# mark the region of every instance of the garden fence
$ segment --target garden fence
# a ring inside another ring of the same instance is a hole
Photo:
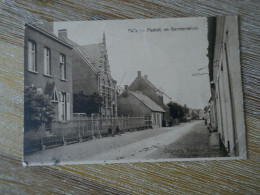
[[[151,128],[151,122],[150,118],[140,117],[110,117],[108,118],[95,116],[93,117],[88,117],[83,114],[75,114],[72,121],[53,121],[47,125],[43,125],[38,129],[28,130],[30,131],[25,131],[24,138],[24,152],[27,153],[48,148],[60,146],[66,144],[70,144],[89,140],[109,136],[108,131],[109,127],[112,131],[113,136],[116,132],[117,127],[121,133],[129,131],[136,131]]]

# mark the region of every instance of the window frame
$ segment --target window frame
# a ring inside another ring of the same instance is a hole
[[[37,72],[37,46],[36,42],[32,40],[28,40],[28,51],[27,53],[28,57],[27,55],[28,65],[28,70],[32,72]],[[34,48],[34,50],[31,49]]]
[[[51,52],[50,48],[46,47],[44,47],[44,75],[51,76],[52,76],[51,63]],[[49,55],[46,55],[47,54]]]
[[[66,56],[64,54],[60,53],[60,79],[62,80],[66,80]]]
[[[51,97],[51,102],[58,103],[59,102],[59,94],[58,94],[58,91],[54,88],[53,92]],[[55,97],[57,97],[55,98]],[[54,97],[54,98],[53,98]],[[57,98],[57,99],[56,99]]]

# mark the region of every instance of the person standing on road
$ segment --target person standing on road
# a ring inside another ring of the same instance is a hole
[[[108,131],[108,136],[112,136],[112,130],[111,126],[109,126]]]
[[[118,125],[116,128],[115,134],[120,135],[120,130]]]

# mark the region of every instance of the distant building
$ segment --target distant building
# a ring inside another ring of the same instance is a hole
[[[204,110],[199,109],[198,111],[199,119],[204,120],[205,118],[205,114]]]
[[[241,77],[241,72],[239,50],[238,22],[236,17],[217,17],[216,24],[216,34],[214,47],[212,49],[213,58],[209,66],[211,94],[211,98],[209,102],[210,106],[210,115],[211,127],[215,129],[219,134],[220,139],[230,156],[242,156],[246,154],[245,141],[245,132],[243,103],[243,99]]]
[[[119,96],[118,101],[118,115],[121,116],[143,116],[151,120],[153,128],[154,127],[162,127],[162,122],[163,114],[166,112],[163,109],[148,97],[142,93],[140,92],[134,92],[129,90],[127,84],[125,87],[125,91]]]
[[[169,121],[171,117],[170,116],[170,112],[168,106],[164,104],[163,99],[163,97],[164,93],[159,89],[151,82],[148,80],[148,76],[146,75],[142,76],[141,73],[141,71],[137,71],[137,76],[134,81],[130,84],[129,89],[131,91],[138,91],[147,96],[164,110],[166,111],[164,114],[162,119],[165,119]]]
[[[157,104],[163,108],[164,107],[163,100],[163,92],[160,90],[153,84],[148,80],[148,76],[146,75],[142,76],[140,71],[137,72],[137,76],[135,79],[129,86],[129,90],[132,91],[137,91],[141,92],[152,100]]]
[[[99,114],[104,117],[108,117],[117,116],[117,85],[116,87],[117,82],[112,78],[110,68],[106,47],[106,43],[105,34],[103,34],[103,41],[97,44],[81,46],[70,40],[67,36],[67,29],[63,29],[58,31],[58,35],[61,39],[70,44],[74,47],[72,54],[73,56],[73,67],[72,71],[73,83],[73,94],[81,92],[86,95],[91,95],[96,93],[102,96],[103,102],[99,109]]]
[[[72,46],[65,42],[60,39],[53,34],[45,31],[37,26],[26,24],[25,27],[25,37],[24,41],[25,46],[24,61],[24,82],[25,86],[33,87],[37,88],[38,93],[42,93],[48,95],[51,99],[52,104],[55,106],[55,112],[56,114],[54,120],[57,121],[67,121],[71,120],[72,115],[73,111],[72,72]]]

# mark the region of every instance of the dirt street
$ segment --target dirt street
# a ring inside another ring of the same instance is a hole
[[[223,153],[220,152],[218,146],[210,146],[208,132],[204,122],[199,120],[181,124],[173,127],[142,130],[144,131],[129,132],[113,137],[107,137],[59,147],[37,152],[33,154],[25,156],[25,162],[32,164],[48,164],[71,163],[77,161],[81,163],[96,162],[114,160],[112,161],[123,160],[133,160],[137,161],[142,160],[150,160],[154,159],[198,157],[223,156]]]

